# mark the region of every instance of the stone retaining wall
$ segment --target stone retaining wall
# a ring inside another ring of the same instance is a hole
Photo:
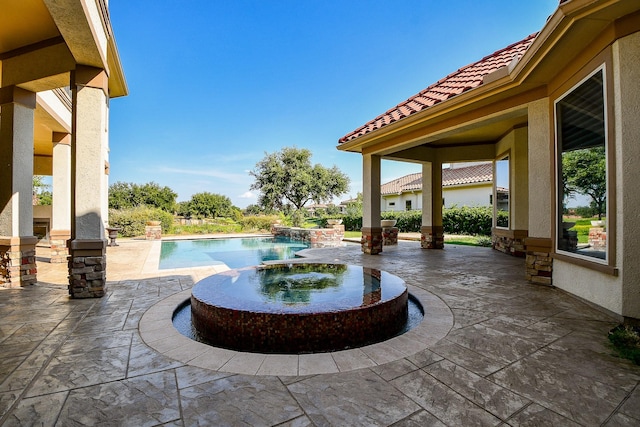
[[[271,228],[271,233],[277,237],[279,236],[310,243],[309,244],[314,248],[333,247],[340,246],[344,237],[344,225],[335,225],[331,228],[324,228],[308,229],[296,227],[290,227],[274,224]]]

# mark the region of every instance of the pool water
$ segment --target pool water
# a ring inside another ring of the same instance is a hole
[[[284,260],[294,258],[296,252],[310,247],[308,243],[277,237],[257,237],[252,238],[199,239],[189,240],[162,241],[159,265],[159,269],[170,269],[221,265],[225,264],[232,269],[262,264],[263,261]]]

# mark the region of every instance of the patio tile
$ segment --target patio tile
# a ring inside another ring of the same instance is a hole
[[[509,425],[516,427],[533,427],[546,426],[553,427],[557,426],[570,427],[579,427],[581,424],[576,423],[571,420],[544,407],[534,403],[528,406],[522,411],[518,413],[508,420]]]
[[[472,401],[479,406],[504,420],[528,404],[530,401],[518,395],[467,370],[448,361],[444,360],[443,361],[427,366],[423,370],[464,397]]]
[[[474,425],[497,425],[501,420],[484,410],[423,371],[418,370],[391,381],[393,385],[447,425],[463,426]]]
[[[348,371],[375,366],[378,365],[360,349],[354,349],[352,350],[339,351],[331,353],[332,356],[337,366],[340,371]]]
[[[299,355],[299,364],[298,368],[299,370],[298,375],[303,376],[313,374],[323,374],[340,372],[332,355],[328,353],[318,353],[316,354],[305,354]]]
[[[381,376],[384,380],[389,381],[413,371],[420,369],[414,364],[406,359],[402,359],[395,361],[381,365],[371,368],[371,370]]]
[[[298,355],[267,355],[257,372],[257,375],[293,376],[298,375]]]
[[[229,425],[270,426],[294,420],[303,416],[303,412],[284,385],[276,377],[263,377],[235,375],[181,389],[180,396],[185,425]]]
[[[21,400],[7,418],[4,425],[9,426],[16,425],[14,426],[32,425],[53,426],[57,420],[64,403],[70,392],[60,392],[49,395],[34,397]]]
[[[182,389],[204,383],[213,381],[233,375],[229,373],[214,371],[191,366],[183,366],[175,369],[175,373],[177,380],[178,388]]]
[[[241,374],[255,375],[265,359],[266,355],[255,353],[246,353],[236,352],[231,359],[228,360],[221,369],[226,372]]]
[[[366,369],[342,374],[333,374],[313,377],[287,386],[307,415],[317,425],[343,425],[356,426],[389,425],[405,418],[419,409],[418,405],[371,371]]]
[[[438,355],[481,376],[485,376],[497,371],[507,365],[502,361],[487,357],[477,352],[449,341],[445,339],[430,349]]]
[[[180,411],[178,393],[174,372],[162,372],[138,377],[125,380],[96,385],[71,391],[63,407],[58,421],[58,425],[94,425],[99,424],[129,426],[152,426],[180,419]]]
[[[537,344],[529,340],[515,336],[511,333],[506,333],[490,327],[481,324],[479,325],[474,325],[454,331],[447,336],[447,340],[486,356],[506,364],[513,362],[527,355],[532,353],[544,344]]]
[[[435,417],[435,416],[424,410],[422,410],[400,421],[393,426],[396,427],[423,427],[427,426],[434,427],[445,427],[447,426]]]
[[[119,348],[93,350],[93,351],[67,355],[60,355],[54,358],[43,371],[41,376],[34,382],[27,393],[27,397],[42,395],[101,383],[125,378],[129,347],[117,347]]]
[[[437,354],[430,350],[426,349],[422,351],[415,354],[411,356],[407,357],[407,359],[419,368],[422,368],[433,363],[443,360],[443,357]]]
[[[555,366],[550,366],[543,361],[539,361],[534,357],[528,357],[488,377],[492,381],[542,405],[578,423],[589,425],[600,424],[608,417],[627,394],[623,389],[611,386],[579,374],[575,371],[571,371]]]

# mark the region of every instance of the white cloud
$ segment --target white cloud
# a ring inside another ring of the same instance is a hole
[[[246,192],[239,196],[239,198],[247,199],[251,199],[256,198],[256,195],[253,193],[249,191]]]

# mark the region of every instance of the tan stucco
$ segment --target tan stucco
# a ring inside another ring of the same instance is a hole
[[[552,212],[551,197],[555,192],[551,178],[551,167],[553,160],[553,154],[550,149],[551,145],[549,102],[548,97],[532,102],[528,105],[529,123],[527,128],[528,134],[528,170],[532,172],[528,178],[529,213],[528,222],[529,237],[546,238],[550,239],[552,230],[551,224],[552,216],[548,213]]]

